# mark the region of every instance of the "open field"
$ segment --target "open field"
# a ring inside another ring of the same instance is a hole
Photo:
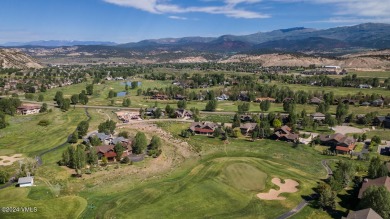
[[[0,191],[0,206],[6,206],[15,207],[19,208],[19,212],[5,213],[7,212],[0,212],[0,218],[14,218],[16,219],[25,218],[77,218],[85,208],[87,204],[86,200],[80,197],[76,196],[65,196],[57,198],[53,198],[52,194],[49,193],[51,192],[43,187],[37,186],[39,187],[21,188],[7,188]],[[22,207],[31,207],[32,212],[23,212]],[[36,212],[34,212],[34,207],[36,207]]]
[[[39,154],[41,152],[59,145],[65,142],[67,138],[67,136],[73,132],[80,121],[88,119],[87,118],[83,109],[71,109],[67,112],[62,112],[54,107],[52,112],[33,115],[10,117],[8,121],[11,125],[1,130],[0,145],[0,155],[8,155],[16,153],[20,153],[32,156]],[[45,119],[50,121],[49,125],[45,127],[37,125],[40,120]]]

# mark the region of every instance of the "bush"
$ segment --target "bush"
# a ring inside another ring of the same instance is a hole
[[[45,127],[49,125],[50,124],[49,120],[43,119],[44,120],[40,120],[38,123],[39,126],[44,126]]]
[[[130,162],[130,158],[127,156],[125,157],[121,160],[121,163],[125,164],[129,164]]]

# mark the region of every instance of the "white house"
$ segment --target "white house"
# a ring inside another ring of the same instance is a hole
[[[18,179],[19,188],[20,187],[26,187],[33,186],[34,182],[33,178],[32,176],[28,176],[26,177],[22,177]]]

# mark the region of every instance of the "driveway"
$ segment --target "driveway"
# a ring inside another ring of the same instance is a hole
[[[344,134],[353,133],[362,133],[366,132],[362,129],[354,127],[348,126],[337,126],[336,127],[332,127],[332,130],[336,131],[334,132],[336,133],[340,133],[346,135]]]

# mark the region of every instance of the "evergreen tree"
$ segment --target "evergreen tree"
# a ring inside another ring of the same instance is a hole
[[[145,134],[141,132],[137,132],[137,133],[134,140],[132,145],[133,151],[136,154],[140,154],[144,152],[147,146],[147,140]]]

